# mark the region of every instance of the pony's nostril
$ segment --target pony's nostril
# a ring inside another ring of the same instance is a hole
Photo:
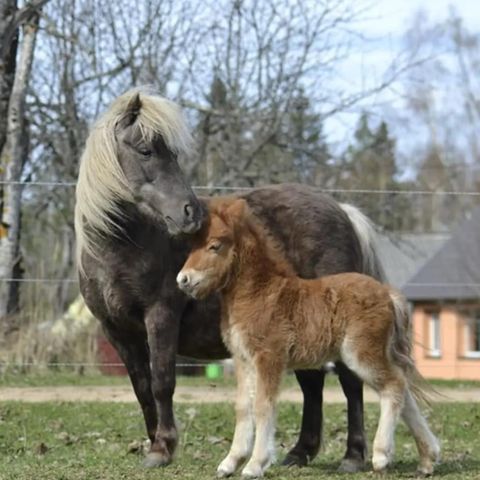
[[[194,210],[193,206],[190,204],[186,204],[184,207],[184,212],[187,219],[191,219],[193,218]]]

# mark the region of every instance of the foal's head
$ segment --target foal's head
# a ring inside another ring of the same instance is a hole
[[[210,202],[210,212],[209,219],[200,231],[193,236],[192,250],[183,267],[177,276],[177,281],[179,288],[196,299],[200,299],[227,286],[233,272],[238,252],[238,238],[246,208],[246,202],[242,199],[238,199],[228,203]]]

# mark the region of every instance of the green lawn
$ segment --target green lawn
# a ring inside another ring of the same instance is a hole
[[[56,403],[37,404],[3,403],[0,407],[0,479],[24,480],[163,479],[213,479],[216,466],[228,449],[233,427],[233,407],[227,404],[203,405],[181,405],[176,408],[177,418],[181,427],[180,445],[175,463],[161,470],[146,470],[141,467],[141,454],[127,452],[130,443],[144,438],[143,424],[138,406],[134,404],[78,404]],[[430,416],[432,427],[441,439],[443,446],[443,463],[437,467],[437,476],[446,479],[480,479],[480,403],[474,404],[437,404]],[[323,452],[311,465],[303,469],[274,467],[267,472],[266,478],[292,479],[369,478],[410,478],[415,471],[416,453],[414,443],[402,425],[398,428],[396,460],[389,474],[379,477],[369,472],[352,476],[334,474],[343,452],[346,426],[344,406],[327,405],[325,409],[325,444]],[[300,416],[300,405],[281,404],[277,439],[279,458],[283,456],[296,437]],[[366,416],[370,441],[376,425],[378,410],[376,405],[366,405]]]

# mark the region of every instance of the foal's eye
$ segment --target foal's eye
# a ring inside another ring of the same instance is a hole
[[[208,246],[207,250],[211,252],[218,252],[220,249],[222,244],[218,242],[219,243],[215,242],[217,243],[213,243]]]

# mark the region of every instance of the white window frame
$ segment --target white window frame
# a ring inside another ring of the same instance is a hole
[[[429,312],[428,325],[428,356],[431,357],[437,358],[441,357],[441,332],[440,313],[435,311],[433,312]]]
[[[471,344],[470,340],[472,340],[470,336],[472,332],[471,330],[476,323],[476,327],[480,332],[480,310],[478,309],[466,311],[465,314],[465,318],[464,329],[465,333],[464,338],[464,347],[465,345],[464,354],[465,358],[480,358],[480,344],[479,346],[479,350],[469,350]]]

